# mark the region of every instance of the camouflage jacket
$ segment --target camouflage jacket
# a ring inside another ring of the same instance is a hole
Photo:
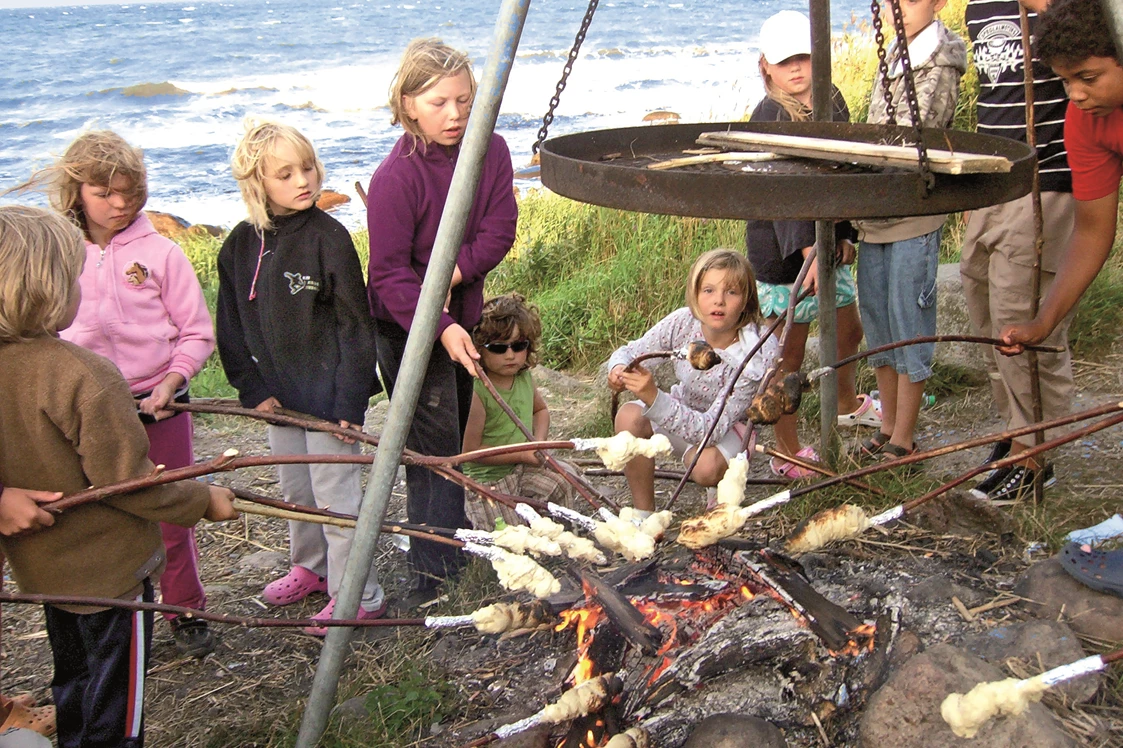
[[[958,99],[960,79],[967,67],[966,45],[960,37],[937,20],[917,36],[909,46],[910,57],[921,118],[923,127],[948,127],[952,121]],[[907,99],[898,43],[894,43],[887,54],[889,73],[889,85],[896,112],[896,123],[900,125],[912,125]],[[879,71],[874,80],[867,122],[873,124],[884,124],[889,122],[888,110],[883,91],[882,75]]]

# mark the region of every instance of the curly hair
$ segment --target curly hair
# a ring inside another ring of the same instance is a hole
[[[497,342],[508,341],[517,333],[530,342],[525,365],[521,371],[531,368],[537,364],[537,351],[542,332],[542,323],[536,306],[529,304],[523,296],[517,293],[510,293],[489,299],[484,303],[481,320],[472,333],[473,343],[478,347]]]
[[[1034,35],[1037,55],[1046,64],[1059,63],[1078,63],[1090,57],[1109,57],[1119,60],[1119,55],[1111,35],[1110,26],[1103,14],[1099,0],[1053,0],[1045,11],[1039,16]]]

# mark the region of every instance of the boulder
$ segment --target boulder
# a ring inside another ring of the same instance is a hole
[[[329,190],[323,190],[317,202],[317,206],[322,210],[329,211],[339,206],[350,202],[351,198],[349,196]]]
[[[1033,614],[1039,618],[1055,620],[1062,617],[1075,632],[1087,637],[1110,642],[1123,642],[1123,598],[1097,592],[1081,584],[1064,571],[1058,558],[1054,557],[1030,566],[1018,580],[1014,589],[1015,593],[1031,601],[1027,605]]]
[[[993,719],[982,727],[974,739],[963,739],[955,735],[939,713],[942,702],[951,693],[966,693],[979,682],[1000,680],[1006,677],[1002,671],[965,651],[947,644],[940,644],[907,660],[871,698],[860,722],[861,745],[867,748],[949,748],[963,746],[978,748],[1065,748],[1076,745],[1055,723],[1049,711],[1041,704],[1033,704],[1021,715]]]
[[[1053,620],[1029,620],[991,629],[984,633],[968,637],[963,641],[962,646],[974,655],[1000,667],[1009,658],[1015,658],[1027,663],[1029,674],[1033,674],[1081,659],[1086,655],[1076,635],[1067,624]],[[1081,677],[1055,687],[1052,692],[1062,695],[1070,703],[1085,702],[1093,697],[1103,680],[1103,672]]]
[[[170,239],[174,240],[188,230],[192,226],[189,222],[177,216],[159,211],[147,210],[145,213],[152,223],[157,232]]]
[[[782,732],[773,724],[761,718],[741,714],[726,713],[713,715],[700,721],[684,744],[682,748],[786,748],[787,744]]]

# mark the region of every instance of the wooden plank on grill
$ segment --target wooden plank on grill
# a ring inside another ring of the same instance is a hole
[[[763,151],[801,157],[875,166],[918,167],[918,156],[915,146],[886,145],[846,140],[741,131],[704,132],[696,141],[701,145]],[[1006,173],[1011,172],[1012,162],[1004,157],[980,154],[958,153],[946,150],[929,148],[927,152],[930,171],[947,174]]]
[[[571,563],[566,566],[568,571],[580,580],[591,598],[600,605],[602,609],[624,638],[648,655],[654,655],[663,643],[663,636],[659,629],[646,621],[642,613],[624,596],[590,570],[581,568]]]
[[[736,162],[758,162],[774,160],[782,157],[774,153],[764,152],[720,152],[687,156],[655,162],[647,165],[648,170],[664,170],[700,164]]]

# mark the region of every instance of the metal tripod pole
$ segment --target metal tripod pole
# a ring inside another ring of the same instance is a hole
[[[489,51],[427,269],[381,439],[358,518],[353,544],[347,561],[333,617],[352,620],[356,616],[364,585],[372,564],[381,525],[384,518],[431,351],[435,335],[492,134],[531,0],[503,0]],[[340,672],[349,647],[352,628],[332,627],[327,634],[297,739],[296,748],[313,748],[323,735],[335,698]]]
[[[817,284],[820,366],[829,366],[837,360],[837,333],[835,275],[835,237],[833,221],[816,221]],[[831,32],[829,0],[810,0],[810,12],[812,51],[812,90],[813,120],[818,121],[831,121],[833,114],[833,103],[831,77]],[[836,371],[820,385],[820,404],[821,426],[820,455],[829,464],[833,464],[837,452],[838,376]]]

